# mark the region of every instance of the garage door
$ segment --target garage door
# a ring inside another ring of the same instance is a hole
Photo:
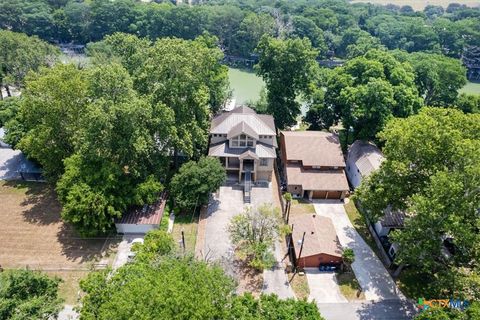
[[[327,197],[329,199],[340,199],[341,197],[342,192],[340,191],[329,191]]]
[[[326,191],[313,191],[313,196],[311,196],[315,199],[325,199],[326,197]]]

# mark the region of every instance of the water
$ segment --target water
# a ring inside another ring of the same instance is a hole
[[[460,93],[475,94],[480,94],[480,83],[478,82],[468,82],[464,87],[459,90]]]
[[[237,105],[243,104],[249,101],[253,102],[258,100],[260,96],[260,93],[265,84],[261,77],[259,77],[252,71],[248,71],[241,69],[229,68],[228,74],[229,74],[230,87],[233,91],[233,99],[235,99]]]

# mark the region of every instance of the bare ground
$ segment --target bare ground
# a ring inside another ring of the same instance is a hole
[[[5,268],[14,268],[27,267],[31,269],[57,271],[64,270],[89,270],[95,262],[108,263],[110,258],[116,247],[119,239],[104,237],[84,239],[80,237],[73,227],[63,222],[60,217],[61,207],[56,198],[55,192],[45,183],[9,182],[0,181],[0,264]]]

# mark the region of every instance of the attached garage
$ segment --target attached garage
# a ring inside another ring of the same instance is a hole
[[[158,229],[161,220],[163,216],[164,211],[167,198],[166,191],[159,196],[158,201],[151,205],[145,205],[141,207],[133,207],[119,219],[115,223],[117,233],[124,234],[146,234],[149,230]]]
[[[312,196],[313,199],[325,199],[327,195],[327,192],[325,191],[321,191],[315,190],[317,191],[313,191]]]
[[[290,221],[293,226],[291,237],[290,256],[294,259],[293,263],[298,267],[303,268],[311,267],[316,268],[323,264],[342,264],[342,248],[339,242],[333,223],[329,218],[311,214],[293,217]]]
[[[342,199],[342,191],[328,191],[328,193],[326,197],[328,199]]]

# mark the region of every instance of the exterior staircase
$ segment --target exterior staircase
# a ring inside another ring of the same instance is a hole
[[[245,171],[244,192],[244,203],[250,203],[251,201],[251,194],[252,184],[251,177],[251,173],[252,172],[248,171],[246,173]]]

